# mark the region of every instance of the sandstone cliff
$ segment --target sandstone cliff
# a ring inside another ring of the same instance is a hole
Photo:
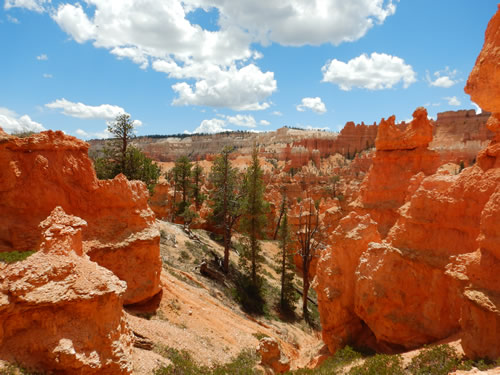
[[[60,206],[68,213],[82,218],[89,224],[83,231],[83,249],[91,258],[112,271],[121,279],[128,282],[124,300],[126,304],[136,303],[152,297],[160,291],[159,276],[161,265],[159,257],[159,233],[155,225],[155,217],[147,203],[149,196],[144,183],[136,181],[129,181],[121,174],[113,180],[98,181],[91,162],[87,155],[89,144],[60,132],[47,131],[25,138],[10,137],[0,129],[0,208],[0,251],[25,250],[38,250],[41,240],[38,224],[47,217],[56,206]]]
[[[499,65],[498,46],[500,42],[500,9],[488,26],[484,48],[469,79],[466,90],[481,107],[493,112],[487,124],[493,139],[477,156],[477,163],[458,174],[451,174],[444,168],[437,170],[439,159],[436,152],[427,150],[432,131],[422,109],[415,111],[414,120],[404,132],[398,131],[392,118],[380,124],[376,143],[377,149],[371,169],[364,182],[359,202],[352,207],[359,211],[343,219],[332,237],[332,248],[321,255],[315,285],[322,314],[324,340],[332,350],[354,339],[353,334],[361,335],[361,327],[376,337],[374,344],[366,334],[366,343],[380,349],[411,348],[434,342],[459,332],[463,349],[469,358],[496,358],[500,356],[500,284],[497,276],[500,271],[500,130],[498,126],[500,75],[495,75]],[[372,235],[358,236],[375,225],[361,215],[368,212],[377,222],[383,241]],[[349,319],[343,319],[345,312],[350,312]],[[375,238],[367,245],[365,238]],[[342,285],[342,291],[335,285]]]

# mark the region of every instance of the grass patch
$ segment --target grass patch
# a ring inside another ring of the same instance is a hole
[[[8,263],[12,263],[24,260],[36,252],[34,251],[25,251],[23,252],[13,251],[11,252],[0,252],[0,262]]]
[[[349,375],[404,375],[405,373],[403,366],[403,361],[401,355],[394,355],[376,354],[376,355],[367,359],[366,360],[363,365],[357,366],[350,370]]]
[[[349,346],[347,346],[342,349],[337,351],[334,355],[323,362],[319,368],[313,369],[308,369],[306,368],[293,371],[287,374],[302,375],[329,375],[338,373],[344,367],[361,358],[361,354],[357,352]]]
[[[16,364],[9,364],[7,367],[0,369],[0,374],[3,375],[41,375],[41,373],[30,372],[21,366]]]
[[[193,359],[190,353],[184,350],[179,350],[167,347],[156,347],[155,351],[171,361],[171,365],[158,368],[154,371],[154,375],[227,375],[231,374],[238,375],[251,375],[255,374],[254,367],[257,362],[257,356],[253,350],[248,349],[243,351],[229,363],[225,364],[216,364],[210,367],[202,365],[198,365]]]

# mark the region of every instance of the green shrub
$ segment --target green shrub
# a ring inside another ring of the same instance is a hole
[[[463,363],[456,351],[448,345],[441,345],[425,348],[420,352],[420,354],[413,358],[407,369],[410,374],[415,375],[446,375],[451,372],[461,369],[471,369],[470,365]]]
[[[24,260],[36,252],[34,251],[25,251],[23,252],[14,251],[10,252],[0,252],[0,262],[9,263],[13,263],[15,262]]]
[[[403,367],[403,361],[401,355],[392,355],[376,354],[375,356],[367,358],[363,365],[358,366],[351,369],[348,375],[404,375],[405,373]]]
[[[162,347],[155,350],[170,360],[172,364],[168,366],[159,368],[155,370],[154,375],[240,375],[254,375],[253,369],[257,361],[257,356],[253,350],[248,349],[243,351],[229,363],[225,364],[216,364],[211,367],[196,364],[191,355],[185,350],[180,351],[176,349],[166,347]]]
[[[318,368],[314,369],[309,369],[305,368],[296,370],[289,373],[289,374],[300,375],[331,375],[335,374],[340,373],[340,369],[355,361],[356,360],[361,358],[361,354],[356,351],[350,347],[348,345],[342,349],[338,350],[333,356],[325,360]]]

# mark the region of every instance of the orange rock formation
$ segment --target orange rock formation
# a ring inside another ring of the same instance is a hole
[[[419,108],[413,113],[414,119],[404,132],[395,125],[395,117],[393,116],[386,120],[382,119],[375,143],[377,150],[373,159],[373,164],[361,188],[361,204],[372,216],[378,224],[380,232],[384,238],[399,216],[397,211],[403,204],[407,196],[407,192],[412,177],[419,172],[429,175],[435,172],[439,165],[439,155],[434,151],[427,150],[427,146],[432,139],[432,125],[427,117],[427,111],[423,108]]]
[[[465,89],[479,105],[493,113],[487,125],[494,134],[493,140],[477,157],[477,163],[458,174],[452,175],[444,169],[437,170],[436,153],[426,149],[433,132],[424,109],[418,109],[414,115],[414,120],[404,132],[396,130],[393,117],[381,123],[376,143],[377,149],[373,164],[363,184],[360,202],[352,207],[363,213],[368,212],[377,222],[383,241],[377,240],[375,234],[365,236],[375,238],[367,245],[363,237],[352,234],[370,229],[369,218],[365,219],[354,213],[341,221],[332,238],[332,249],[323,254],[319,264],[315,283],[324,331],[323,335],[331,350],[346,342],[352,332],[359,332],[364,323],[374,335],[378,346],[411,348],[436,341],[460,331],[462,347],[469,358],[498,358],[500,354],[500,283],[497,278],[500,271],[500,131],[498,125],[500,117],[500,73],[500,56],[498,52],[500,41],[500,9],[488,26],[485,44]],[[341,320],[345,311],[353,312],[349,319]],[[342,292],[338,292],[336,285],[343,285]],[[352,223],[351,227],[346,227],[344,221]],[[353,262],[358,264],[353,272]]]
[[[67,214],[58,206],[40,226],[43,231],[42,249],[25,260],[10,264],[0,264],[0,358],[36,370],[51,371],[69,374],[131,374],[131,361],[132,335],[125,322],[122,307],[126,283],[120,280],[110,271],[91,261],[87,255],[82,254],[82,229],[87,225],[84,220]]]
[[[60,206],[67,212],[83,219],[89,224],[83,231],[83,251],[101,265],[111,270],[121,279],[127,282],[125,303],[130,304],[146,300],[160,291],[159,275],[161,270],[159,254],[159,233],[156,228],[154,215],[147,203],[149,195],[143,182],[129,181],[121,174],[112,180],[98,181],[91,162],[87,155],[89,144],[60,132],[47,131],[25,138],[10,136],[0,129],[0,204],[2,211],[0,218],[0,251],[25,250],[38,250],[41,240],[38,224],[47,217],[56,206]]]

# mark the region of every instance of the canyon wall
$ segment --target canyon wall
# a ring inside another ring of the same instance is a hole
[[[148,205],[149,194],[144,184],[138,181],[128,181],[122,174],[111,180],[100,181],[96,178],[92,163],[87,155],[89,144],[60,132],[47,131],[24,138],[11,137],[0,129],[0,205],[2,214],[0,218],[0,251],[27,250],[38,250],[42,239],[38,224],[47,217],[56,206],[60,206],[68,213],[84,219],[89,225],[83,229],[83,250],[95,261],[114,272],[119,278],[128,282],[124,300],[127,305],[146,300],[161,291],[159,281],[161,266],[159,255],[159,232],[155,225],[155,217]]]
[[[351,206],[352,212],[342,220],[331,237],[331,246],[323,252],[318,264],[315,282],[323,329],[323,338],[332,352],[348,343],[357,342],[385,351],[408,349],[435,342],[458,333],[465,353],[470,358],[498,358],[500,354],[500,286],[497,276],[500,272],[500,146],[500,103],[497,98],[500,91],[500,36],[500,9],[489,23],[483,49],[469,78],[466,89],[476,103],[492,113],[486,125],[491,134],[481,130],[473,141],[492,139],[477,155],[477,162],[459,173],[451,173],[445,168],[437,168],[441,162],[438,152],[426,148],[432,144],[429,135],[444,129],[431,131],[423,109],[418,109],[411,124],[403,133],[395,127],[393,118],[381,122],[377,137],[374,163],[365,179],[359,200]],[[442,120],[461,117],[477,119],[472,112],[446,114]]]

